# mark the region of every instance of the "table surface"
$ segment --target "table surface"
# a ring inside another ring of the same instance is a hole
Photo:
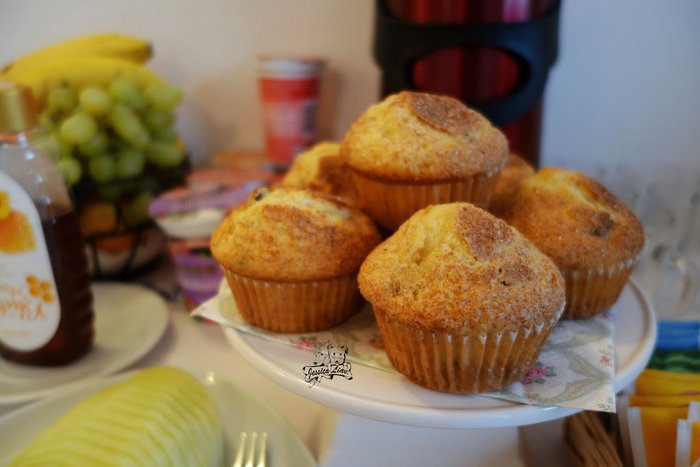
[[[185,368],[213,370],[266,402],[284,417],[323,465],[345,465],[342,460],[352,456],[352,465],[367,465],[370,460],[376,465],[385,465],[393,460],[402,462],[411,458],[418,464],[415,453],[405,444],[402,454],[395,450],[395,443],[413,439],[416,450],[423,443],[433,446],[438,439],[449,445],[440,448],[442,465],[450,465],[451,455],[456,465],[464,465],[463,451],[478,448],[480,455],[471,454],[468,466],[499,465],[522,466],[529,464],[526,459],[540,458],[544,451],[552,461],[549,465],[570,465],[560,437],[560,422],[555,422],[507,429],[467,430],[432,429],[390,424],[346,415],[299,396],[266,378],[247,362],[228,343],[219,325],[191,319],[181,305],[171,304],[171,324],[164,337],[152,352],[136,363],[131,369],[163,364],[171,364]],[[447,452],[452,438],[462,445],[451,453]],[[496,465],[494,455],[502,456]],[[560,464],[553,461],[561,458]]]
[[[191,318],[180,300],[169,302],[170,323],[163,337],[152,351],[122,371],[167,364],[193,370],[211,370],[264,401],[287,420],[321,465],[329,467],[348,465],[423,465],[432,461],[439,455],[441,465],[482,466],[495,465],[520,467],[532,463],[526,459],[537,459],[546,453],[549,466],[570,465],[561,441],[560,423],[554,422],[517,428],[503,428],[480,430],[435,429],[398,425],[346,415],[295,394],[269,380],[248,363],[228,343],[219,325]],[[0,416],[15,409],[18,406],[0,406]]]

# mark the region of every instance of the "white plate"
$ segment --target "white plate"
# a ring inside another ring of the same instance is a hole
[[[28,401],[51,394],[59,387],[73,385],[88,379],[93,379],[113,373],[136,361],[153,348],[163,335],[169,323],[169,312],[167,304],[159,295],[141,286],[115,283],[95,283],[92,288],[94,299],[95,323],[95,337],[94,348],[85,356],[73,364],[60,367],[36,367],[19,365],[0,359],[0,404],[15,404]]]
[[[353,380],[341,378],[326,379],[312,387],[305,382],[301,367],[312,364],[310,351],[275,342],[222,326],[229,342],[248,362],[273,381],[302,396],[344,412],[381,421],[417,426],[451,428],[477,428],[515,426],[537,423],[575,414],[579,409],[525,405],[477,395],[457,395],[437,392],[415,385],[402,376],[358,364],[352,366]],[[613,308],[613,315],[615,323],[616,374],[614,387],[616,391],[628,385],[645,367],[652,353],[656,336],[656,321],[648,301],[636,285],[630,282]]]
[[[316,466],[315,460],[306,446],[286,421],[266,404],[224,379],[211,372],[194,373],[208,389],[219,407],[224,429],[225,465],[230,465],[233,461],[233,454],[240,431],[268,431],[268,458],[271,465]],[[124,380],[131,373],[127,373],[93,381],[83,382],[80,386],[26,406],[0,418],[0,465],[6,465],[17,453],[55,420],[84,398],[111,384]]]

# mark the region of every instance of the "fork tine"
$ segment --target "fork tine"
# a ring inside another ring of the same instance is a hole
[[[238,445],[236,452],[235,458],[233,463],[233,467],[243,467],[243,460],[245,449],[246,442],[247,438],[247,432],[241,432],[239,436]]]
[[[268,434],[264,432],[259,433],[255,432],[240,432],[238,444],[233,465],[233,467],[266,467],[266,455]],[[254,462],[257,456],[257,463]]]
[[[253,431],[250,435],[250,441],[249,445],[247,459],[246,457],[245,467],[254,467],[253,463],[255,454],[255,449],[257,442],[258,433]]]
[[[260,435],[259,451],[257,467],[266,467],[266,459],[267,439],[268,435],[267,432],[262,432]]]

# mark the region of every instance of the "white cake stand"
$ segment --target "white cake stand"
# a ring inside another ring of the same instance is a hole
[[[302,367],[311,364],[308,350],[299,349],[223,326],[224,332],[230,344],[253,366],[270,379],[301,396],[348,414],[384,422],[420,427],[443,428],[482,428],[513,427],[543,422],[568,416],[580,411],[579,409],[525,405],[483,396],[446,394],[423,388],[407,380],[403,376],[358,364],[352,367],[353,380],[338,378],[311,387],[305,382]],[[632,382],[645,367],[652,353],[656,337],[656,322],[651,306],[637,285],[630,281],[612,311],[615,327],[616,370],[614,387],[617,392]]]

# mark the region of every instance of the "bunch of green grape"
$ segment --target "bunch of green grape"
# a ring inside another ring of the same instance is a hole
[[[160,82],[142,88],[127,79],[118,77],[105,86],[89,86],[77,90],[67,86],[58,87],[50,91],[41,116],[41,123],[51,131],[60,148],[59,165],[68,183],[73,185],[86,178],[100,184],[136,177],[142,174],[147,167],[166,168],[178,166],[186,156],[174,128],[174,110],[182,99],[182,92],[176,87]]]

